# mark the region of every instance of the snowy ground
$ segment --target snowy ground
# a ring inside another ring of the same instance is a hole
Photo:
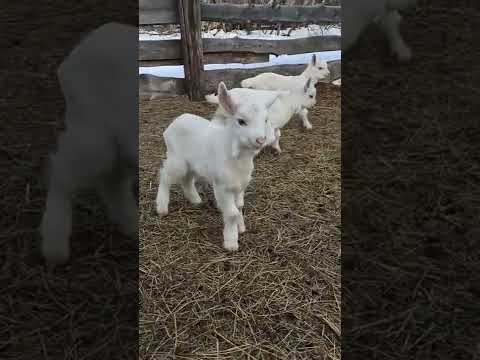
[[[213,30],[202,34],[202,38],[234,38],[236,37],[250,39],[267,39],[286,40],[294,38],[302,38],[311,36],[328,35],[340,35],[342,31],[338,28],[325,29],[317,25],[310,25],[310,26],[292,31],[289,37],[284,35],[289,31],[286,29],[281,31],[279,36],[268,31],[264,32],[260,30],[254,31],[248,35],[244,30],[234,31],[227,33],[220,31]],[[270,55],[269,62],[244,64],[239,63],[219,64],[207,64],[203,66],[206,71],[220,69],[247,69],[289,64],[307,64],[310,60],[313,53],[304,53],[306,54],[286,55],[279,55],[281,56]],[[139,67],[139,74],[149,74],[162,77],[184,78],[184,72],[183,65],[177,65],[175,66],[143,67]],[[139,33],[139,41],[165,40],[172,40],[181,38],[179,34],[162,35],[144,31]],[[338,60],[341,59],[341,51],[327,51],[325,52],[315,52],[315,54],[326,61]]]

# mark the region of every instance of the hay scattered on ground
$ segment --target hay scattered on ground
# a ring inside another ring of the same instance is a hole
[[[202,195],[204,203],[198,209],[189,204],[177,186],[173,190],[169,216],[160,220],[154,213],[154,203],[157,187],[157,171],[165,155],[162,132],[173,118],[185,112],[208,116],[213,113],[213,106],[205,103],[191,103],[183,98],[142,102],[140,106],[140,300],[140,353],[143,359],[173,358],[190,359],[227,359],[240,358],[261,359],[284,358],[309,359],[313,358],[340,359],[340,87],[320,83],[317,106],[309,113],[314,128],[310,133],[303,130],[298,120],[293,120],[282,133],[281,144],[284,152],[279,156],[268,150],[257,157],[254,178],[246,193],[245,218],[248,232],[239,236],[240,252],[228,255],[222,248],[222,223],[210,190]]]
[[[480,306],[478,301],[480,256],[474,244],[478,245],[479,234],[480,184],[479,158],[480,134],[478,108],[480,70],[478,60],[478,45],[480,19],[478,5],[440,1],[420,1],[417,11],[406,15],[402,27],[407,43],[414,49],[411,63],[399,65],[387,53],[387,46],[381,35],[372,27],[360,41],[355,50],[342,56],[342,163],[342,272],[343,304],[342,313],[344,354],[361,359],[472,359],[478,357],[479,330],[478,317]]]

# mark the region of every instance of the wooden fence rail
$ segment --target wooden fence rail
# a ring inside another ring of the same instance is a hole
[[[328,35],[326,36],[315,36],[311,37],[287,40],[242,39],[242,38],[225,39],[207,38],[202,39],[204,54],[219,53],[231,53],[240,52],[244,53],[267,54],[281,55],[282,54],[297,54],[321,51],[329,51],[341,49],[341,36],[335,35]],[[139,48],[139,60],[143,61],[154,60],[156,61],[182,59],[181,40],[151,40],[149,41],[141,41]]]
[[[323,5],[298,7],[282,6],[275,8],[259,6],[252,7],[248,7],[240,5],[224,4],[202,4],[200,6],[202,21],[218,21],[240,23],[248,21],[266,23],[279,23],[283,22],[294,23],[337,23],[341,22],[341,6],[327,6]],[[167,24],[178,24],[180,21],[177,10],[177,0],[139,0],[139,24],[144,25]]]

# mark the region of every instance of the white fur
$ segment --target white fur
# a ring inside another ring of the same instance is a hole
[[[373,22],[377,22],[386,37],[392,52],[396,56],[399,61],[407,61],[411,59],[412,55],[411,49],[407,46],[402,37],[400,31],[400,23],[402,18],[398,11],[407,9],[408,7],[416,5],[416,0],[367,0],[363,1],[353,0],[344,0],[342,4],[342,51],[346,51],[353,46],[367,26]]]
[[[66,131],[59,139],[57,151],[51,158],[49,185],[45,209],[40,228],[42,238],[41,249],[44,258],[51,264],[65,263],[70,258],[70,240],[72,221],[72,199],[79,189],[86,187],[95,187],[105,202],[111,220],[120,226],[120,230],[131,237],[137,237],[137,205],[133,190],[138,164],[138,117],[136,107],[132,102],[138,94],[136,64],[138,32],[135,27],[112,23],[102,26],[88,35],[71,53],[61,65],[58,71],[58,78],[66,101],[66,111],[65,115]]]
[[[251,78],[246,79],[241,82],[241,86],[244,88],[270,90],[278,90],[301,91],[308,80],[312,79],[314,86],[320,80],[330,76],[330,73],[327,62],[321,59],[314,54],[306,69],[299,75],[295,76],[288,76],[271,73],[263,73]],[[297,111],[297,113],[301,119],[303,124],[306,129],[312,129],[312,126],[308,119],[308,109],[304,107]]]
[[[304,109],[312,108],[316,103],[316,89],[312,80],[308,80],[302,89],[297,88],[291,91],[278,91],[279,96],[268,111],[268,120],[274,131],[267,138],[267,144],[270,145],[280,153],[281,149],[279,143],[279,139],[281,135],[280,129],[286,125],[294,115],[299,113]],[[240,97],[247,98],[247,96],[254,98],[261,98],[265,94],[272,93],[272,91],[264,90],[259,90],[239,88],[229,90],[231,94]],[[225,110],[219,105],[212,120],[213,124],[225,125],[228,120]],[[218,96],[211,94],[206,96],[207,101],[214,104],[219,104]],[[308,119],[302,118],[302,122],[305,128],[311,129],[312,125],[309,123]]]
[[[251,78],[245,79],[241,82],[241,87],[262,90],[291,90],[297,88],[302,88],[308,79],[312,79],[314,86],[317,82],[326,78],[330,75],[327,62],[315,55],[313,55],[311,60],[305,69],[300,75],[292,76],[288,76],[272,73],[263,73]]]
[[[225,250],[236,251],[238,247],[238,234],[246,231],[242,212],[244,192],[251,179],[254,167],[253,158],[266,143],[266,137],[270,127],[267,120],[268,107],[278,98],[278,93],[270,93],[251,102],[245,103],[225,88],[224,83],[220,83],[218,88],[219,100],[227,116],[225,126],[218,126],[206,119],[192,114],[184,114],[175,119],[164,132],[163,136],[167,147],[167,157],[160,172],[160,178],[156,202],[157,213],[162,216],[168,213],[170,187],[174,184],[181,184],[186,198],[194,204],[200,203],[201,199],[195,187],[196,180],[212,184],[217,205],[223,216],[224,226],[223,237]]]

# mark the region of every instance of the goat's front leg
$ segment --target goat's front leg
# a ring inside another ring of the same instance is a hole
[[[400,33],[400,23],[402,19],[401,15],[395,10],[389,12],[382,18],[380,22],[380,26],[384,32],[386,36],[392,51],[397,57],[398,61],[408,61],[412,58],[412,53],[410,49],[406,44]]]
[[[136,238],[138,233],[137,228],[138,219],[137,214],[137,203],[133,191],[133,177],[128,174],[117,173],[105,179],[105,181],[101,183],[98,189],[107,209],[108,214],[111,222],[118,226],[121,232],[125,235],[131,238]]]
[[[44,258],[49,264],[54,265],[64,264],[69,260],[70,254],[70,239],[72,223],[72,192],[60,183],[52,182],[49,187],[46,204],[46,208],[41,223],[40,230],[42,238],[41,251]]]
[[[280,129],[275,129],[274,133],[275,135],[275,139],[271,146],[280,154],[282,151],[280,147],[279,142],[281,134],[281,133]]]
[[[246,230],[243,213],[244,201],[244,191],[242,191],[236,194],[235,195],[235,203],[240,213],[238,225],[238,230],[240,234],[244,233]]]
[[[302,108],[298,114],[301,120],[302,120],[302,124],[305,129],[310,130],[313,128],[308,118],[308,111],[306,108]]]
[[[238,225],[241,214],[235,203],[235,196],[233,192],[229,191],[222,187],[215,185],[214,188],[214,193],[217,203],[217,205],[222,213],[223,217],[224,227],[223,235],[224,239],[224,248],[228,251],[238,251]]]

